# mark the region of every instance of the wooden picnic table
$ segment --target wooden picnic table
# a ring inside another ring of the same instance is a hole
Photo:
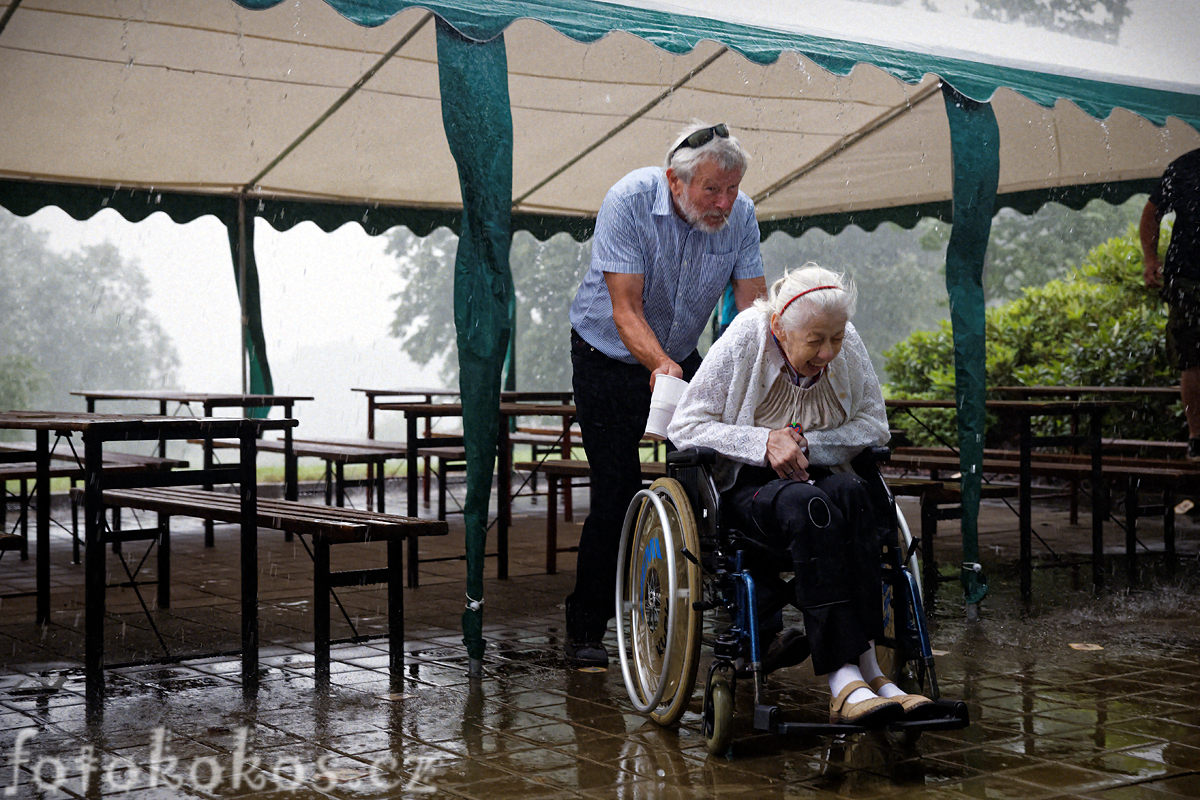
[[[1062,446],[1085,449],[1090,455],[1090,477],[1092,484],[1092,514],[1093,586],[1099,588],[1103,583],[1103,567],[1100,556],[1103,552],[1103,523],[1109,512],[1103,478],[1103,444],[1101,429],[1104,414],[1111,409],[1128,404],[1118,400],[1053,399],[1044,400],[987,400],[984,407],[989,411],[1016,417],[1019,425],[1018,471],[1019,481],[1019,529],[1020,547],[1019,560],[1021,596],[1029,600],[1032,590],[1032,463],[1034,447]],[[1034,436],[1032,432],[1033,419],[1054,416],[1088,419],[1087,433],[1058,436]],[[955,400],[903,399],[889,399],[884,402],[889,409],[909,412],[924,408],[956,408]]]
[[[49,470],[53,449],[50,434],[55,433],[54,443],[77,434],[82,438],[85,521],[85,685],[87,701],[95,708],[102,703],[104,683],[103,667],[105,602],[107,575],[102,490],[111,489],[227,483],[239,483],[242,508],[241,529],[241,647],[243,688],[247,693],[257,689],[258,622],[257,617],[258,588],[255,460],[257,440],[264,430],[286,430],[295,426],[295,419],[259,420],[236,418],[155,416],[42,411],[9,411],[0,413],[0,429],[29,430],[36,434],[34,459],[37,466],[37,556],[38,622],[49,623]],[[240,443],[239,465],[135,474],[110,474],[104,467],[104,447],[108,442],[237,437]]]
[[[574,405],[567,403],[506,401],[502,399],[498,409],[501,416],[497,445],[499,464],[497,479],[498,485],[497,540],[497,576],[504,580],[508,574],[508,532],[511,521],[511,482],[512,460],[508,420],[522,416],[561,417],[565,436],[576,413]],[[421,436],[421,421],[437,418],[462,416],[462,403],[433,403],[377,402],[376,410],[397,411],[405,414],[407,455],[407,514],[415,517],[418,512],[418,475],[417,462],[419,449],[438,446],[459,446],[463,444],[463,437]],[[418,579],[417,573],[418,560],[415,540],[410,540],[408,557],[409,585],[416,586]],[[518,397],[544,396],[561,397],[563,393],[517,393]]]
[[[283,419],[294,419],[293,409],[296,402],[314,400],[310,395],[211,393],[162,389],[134,390],[80,390],[69,393],[84,398],[88,412],[96,412],[96,401],[150,401],[159,403],[159,415],[167,416],[168,404],[175,403],[180,408],[194,404],[201,406],[204,417],[211,417],[217,409],[244,409],[281,407]],[[297,499],[298,478],[294,459],[285,458],[285,499],[293,500]],[[211,443],[203,446],[204,469],[212,468],[214,455]],[[206,520],[204,524],[205,532],[205,545],[211,547],[214,543],[213,522]],[[292,430],[290,426],[284,430],[284,440],[290,453]],[[166,441],[159,439],[159,457],[166,457]]]
[[[1085,396],[1095,396],[1099,398],[1107,398],[1127,396],[1179,397],[1180,386],[1135,386],[1035,385],[1029,386],[1012,385],[989,387],[988,392],[1016,395],[1020,399],[1027,399],[1051,397],[1063,399],[1079,399]]]

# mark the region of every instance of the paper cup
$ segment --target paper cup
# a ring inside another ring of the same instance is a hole
[[[652,395],[645,436],[652,439],[663,440],[667,439],[667,429],[672,417],[679,399],[689,384],[682,379],[663,374],[659,374],[656,378]]]

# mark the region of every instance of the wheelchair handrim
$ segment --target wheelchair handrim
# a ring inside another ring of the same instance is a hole
[[[625,599],[626,567],[629,545],[635,524],[644,509],[644,503],[637,503],[638,498],[648,499],[654,507],[663,530],[667,530],[669,525],[664,504],[654,491],[643,489],[635,495],[626,513],[618,555],[618,572],[615,590],[615,600],[617,611],[617,640],[623,678],[633,706],[639,713],[650,713],[660,704],[668,682],[660,675],[653,694],[645,684],[639,688],[631,673],[625,639],[625,621],[626,603]],[[674,630],[676,624],[678,583],[674,547],[665,546],[668,580],[667,631]],[[674,637],[668,635],[667,644],[662,659],[664,665],[670,664],[674,646]],[[638,670],[640,676],[645,676],[648,670]],[[635,646],[633,656],[640,657]],[[647,700],[641,700],[649,694],[653,695]]]

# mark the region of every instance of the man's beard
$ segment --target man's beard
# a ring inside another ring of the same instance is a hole
[[[727,224],[728,215],[718,212],[711,216],[704,216],[696,209],[684,191],[677,199],[682,215],[689,224],[705,233],[714,233],[719,231]],[[719,221],[715,218],[719,215]]]

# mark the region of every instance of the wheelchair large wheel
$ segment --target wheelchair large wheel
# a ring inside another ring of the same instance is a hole
[[[697,530],[691,507],[680,482],[664,477],[636,495],[627,512],[619,551],[616,590],[618,647],[625,684],[634,707],[664,726],[677,722],[689,704],[695,683],[701,638],[701,611],[694,606],[701,600],[703,591]]]
[[[923,589],[920,579],[921,572],[915,553],[907,559],[902,558],[911,548],[912,536],[902,513],[897,506],[898,543],[901,549],[900,557],[891,562],[899,567],[899,573],[893,575],[894,580],[885,580],[883,588],[883,632],[884,644],[877,644],[876,653],[881,670],[905,691],[925,694],[936,700],[939,695],[933,663],[932,649],[924,611]]]

